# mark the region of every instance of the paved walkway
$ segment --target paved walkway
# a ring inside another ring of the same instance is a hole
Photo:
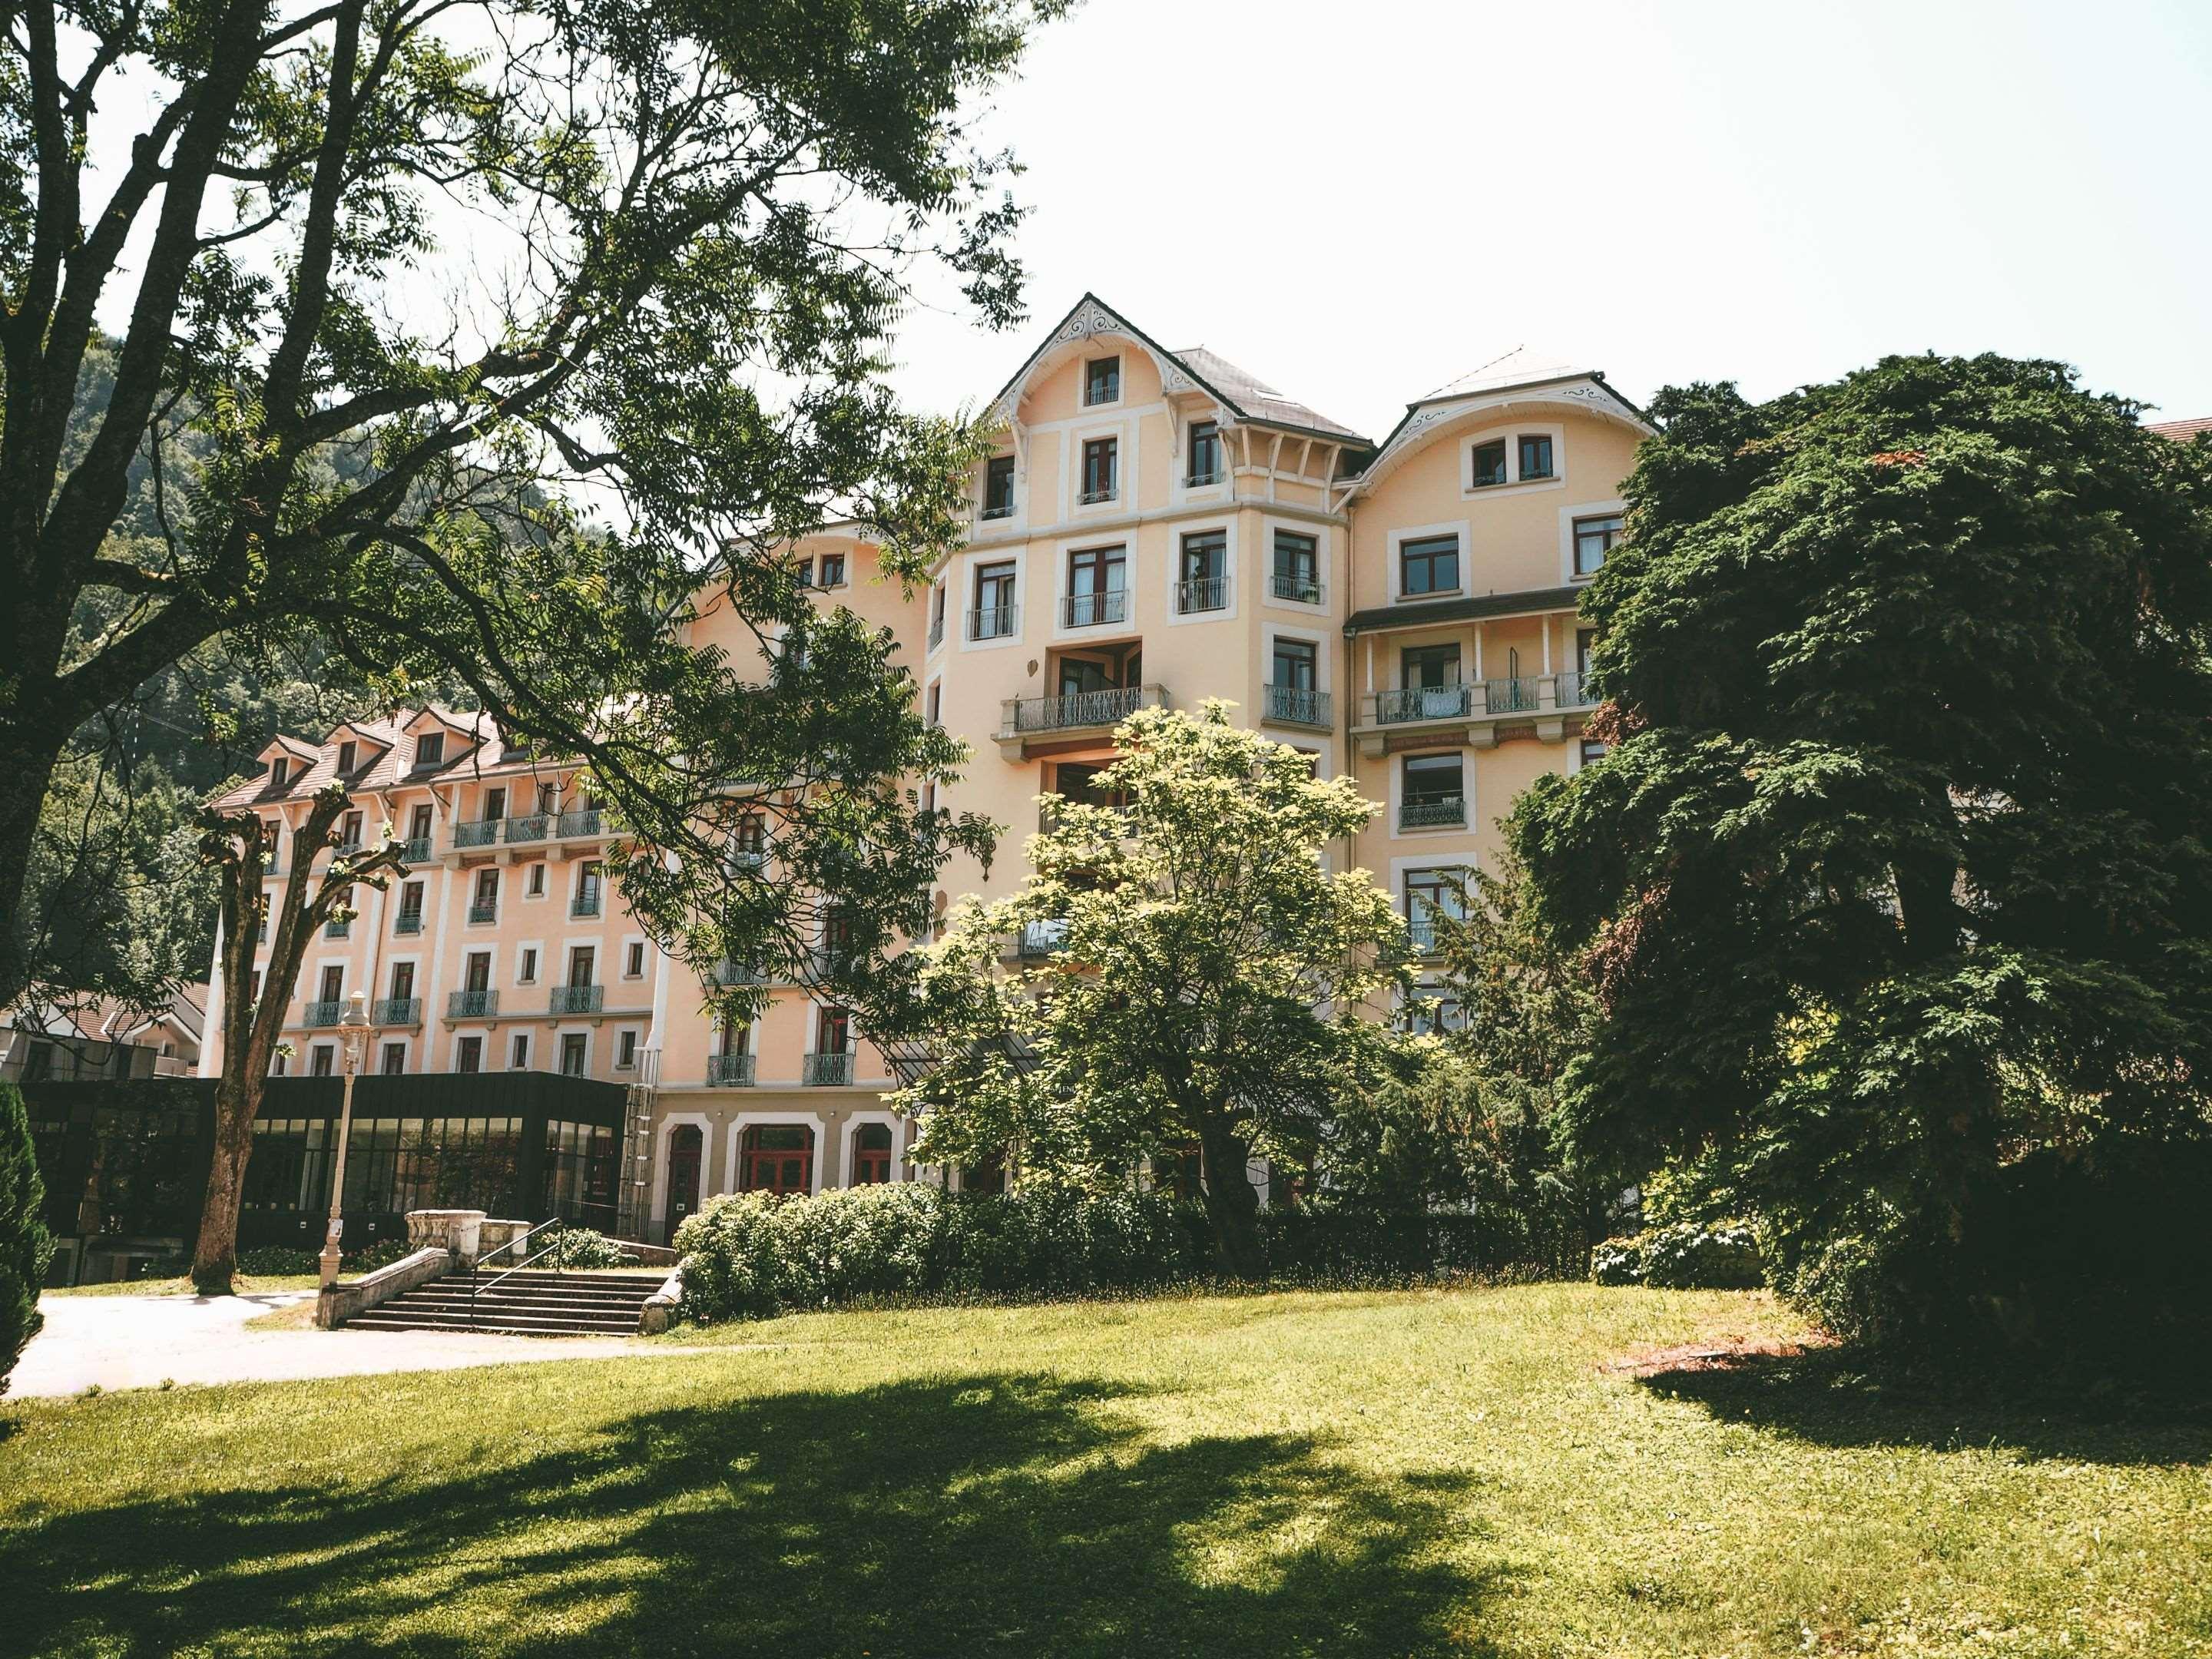
[[[46,1326],[24,1352],[9,1382],[9,1396],[70,1396],[96,1382],[104,1390],[157,1386],[166,1379],[180,1385],[326,1377],[547,1361],[689,1352],[610,1337],[533,1337],[458,1332],[245,1330],[246,1320],[313,1299],[312,1291],[210,1298],[190,1296],[42,1297],[40,1305]]]

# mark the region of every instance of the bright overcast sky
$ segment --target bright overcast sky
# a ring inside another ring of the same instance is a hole
[[[1094,0],[1042,35],[984,128],[1029,166],[1017,191],[1036,209],[1018,241],[1031,275],[1030,325],[996,338],[926,312],[902,335],[901,385],[915,400],[941,408],[989,397],[1049,325],[1089,288],[1170,348],[1203,343],[1336,418],[1379,438],[1409,400],[1519,343],[1602,370],[1632,398],[1668,382],[1726,378],[1763,397],[1901,351],[2000,352],[2069,361],[2089,385],[2160,405],[2150,419],[2212,415],[2211,0],[2105,0],[2100,5],[1874,0],[1756,4],[1369,1],[1365,5]]]

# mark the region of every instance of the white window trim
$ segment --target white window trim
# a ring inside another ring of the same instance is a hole
[[[396,1044],[403,1050],[401,1075],[409,1074],[413,1069],[414,1054],[412,1040],[404,1036],[390,1036],[379,1033],[374,1054],[368,1057],[368,1075],[385,1075],[383,1060],[386,1050]]]
[[[1562,507],[1559,510],[1559,525],[1561,581],[1563,586],[1585,586],[1594,576],[1577,574],[1575,570],[1574,526],[1577,520],[1626,514],[1626,502],[1616,499]]]
[[[622,935],[618,942],[621,965],[617,976],[622,981],[635,983],[641,983],[650,979],[653,972],[653,958],[648,942],[641,933],[630,933]],[[632,946],[639,947],[640,968],[635,974],[629,970],[628,963]]]
[[[513,981],[516,986],[544,984],[545,946],[542,939],[530,939],[517,941],[514,945],[514,965],[516,976]],[[535,950],[538,953],[537,973],[526,981],[520,976],[525,951]],[[465,978],[465,961],[462,968]]]
[[[499,1069],[507,1071],[529,1069],[534,1056],[534,1046],[531,1033],[526,1030],[511,1031],[502,1037]],[[514,1060],[514,1048],[518,1041],[524,1046],[523,1063],[518,1067]]]
[[[1118,533],[1108,532],[1060,538],[1054,547],[1054,567],[1049,643],[1081,645],[1091,641],[1115,641],[1139,632],[1137,618],[1138,576],[1140,567],[1138,542],[1133,529]],[[1066,600],[1070,597],[1071,558],[1076,552],[1109,549],[1120,546],[1124,559],[1124,586],[1127,612],[1123,622],[1070,628],[1063,623]]]
[[[1171,506],[1199,508],[1232,500],[1235,477],[1229,438],[1231,424],[1226,411],[1216,405],[1211,414],[1194,413],[1177,419],[1178,411],[1169,410],[1170,436],[1174,444],[1169,500]],[[1187,483],[1190,428],[1210,420],[1214,423],[1221,470],[1217,483],[1194,487]]]
[[[933,610],[937,602],[936,596],[941,592],[945,596],[945,627],[942,634],[934,645],[929,645],[927,636],[929,611],[926,609],[923,622],[926,659],[933,661],[944,652],[962,618],[955,605],[950,570],[941,574],[932,586],[927,604]],[[992,520],[993,525],[1012,524],[1015,520]]]
[[[1272,682],[1275,641],[1279,638],[1313,644],[1315,647],[1316,692],[1334,696],[1332,667],[1334,654],[1328,648],[1328,635],[1322,625],[1296,626],[1263,618],[1260,661],[1262,704],[1253,724],[1256,726],[1272,724],[1266,719],[1265,689]],[[1310,732],[1311,728],[1273,721],[1297,732]]]
[[[1087,350],[1079,358],[1076,379],[1076,406],[1080,412],[1121,410],[1126,403],[1128,381],[1127,368],[1128,349],[1117,348],[1109,352],[1093,352]],[[1091,401],[1088,396],[1088,378],[1090,364],[1109,357],[1115,362],[1115,395],[1109,398]]]
[[[1170,627],[1225,623],[1237,620],[1241,611],[1240,550],[1239,525],[1242,514],[1229,513],[1218,517],[1209,514],[1172,525],[1166,559],[1164,596],[1166,623]],[[1185,538],[1224,532],[1223,569],[1226,587],[1225,604],[1221,609],[1184,615],[1178,611],[1177,598]]]
[[[1527,422],[1491,426],[1462,434],[1459,441],[1459,483],[1462,500],[1473,500],[1565,489],[1567,480],[1567,464],[1563,425],[1555,422]],[[1474,487],[1468,483],[1472,477],[1472,452],[1476,447],[1502,438],[1506,441],[1507,482],[1500,484]],[[1520,477],[1519,435],[1547,435],[1552,441],[1554,472],[1553,477],[1524,482]]]
[[[580,1073],[571,1074],[588,1078],[593,1077],[596,1056],[594,1035],[590,1027],[578,1024],[558,1024],[550,1035],[555,1073],[562,1075],[561,1059],[568,1037],[580,1035],[584,1040],[584,1068]]]
[[[611,1045],[611,1070],[614,1072],[634,1072],[638,1069],[639,1058],[642,1055],[644,1034],[641,1027],[633,1024],[626,1024],[617,1028],[613,1034]],[[622,1041],[626,1035],[634,1039],[629,1061],[626,1065],[622,1059]]]
[[[1261,541],[1255,561],[1255,573],[1263,606],[1303,616],[1317,617],[1333,614],[1339,586],[1336,580],[1334,526],[1270,515],[1262,515],[1260,520]],[[1314,538],[1316,543],[1316,570],[1323,593],[1319,604],[1280,598],[1273,594],[1274,539],[1279,530]]]
[[[812,1127],[814,1154],[811,1161],[810,1193],[817,1195],[821,1192],[824,1163],[823,1150],[828,1133],[825,1120],[820,1113],[796,1110],[752,1110],[734,1114],[728,1121],[726,1131],[727,1137],[721,1193],[737,1192],[736,1167],[741,1152],[744,1130],[754,1126],[787,1126],[797,1124]]]
[[[520,902],[532,904],[544,902],[550,897],[553,890],[550,877],[549,860],[539,859],[532,860],[521,867],[526,873],[521,884],[522,890],[519,896]],[[532,893],[527,873],[531,871],[546,871],[539,890]]]
[[[958,649],[963,653],[1023,647],[1031,622],[1027,605],[1029,588],[1026,568],[1027,545],[1016,545],[970,551],[963,555],[957,568],[961,582],[955,594],[959,605],[948,619],[948,630],[957,629]],[[1014,566],[1014,605],[1018,620],[1012,634],[988,640],[971,640],[967,634],[969,615],[975,609],[975,577],[981,566],[1009,562]]]
[[[1138,431],[1142,422],[1124,414],[1108,421],[1091,418],[1099,410],[1119,411],[1119,404],[1108,404],[1085,411],[1086,418],[1066,431],[1062,436],[1061,523],[1073,524],[1087,519],[1107,519],[1133,512],[1139,475]],[[1083,452],[1086,441],[1109,437],[1116,441],[1115,495],[1108,501],[1082,503]]]
[[[456,1030],[452,1036],[449,1045],[448,1073],[457,1075],[470,1075],[462,1072],[459,1063],[462,1044],[472,1036],[479,1042],[479,1069],[476,1075],[483,1075],[491,1068],[487,1062],[497,1057],[492,1045],[499,1035],[495,1031],[471,1031]]]
[[[1471,521],[1461,520],[1391,529],[1388,533],[1387,578],[1390,601],[1415,603],[1463,596],[1468,592],[1471,561]],[[1408,596],[1402,591],[1402,546],[1407,541],[1425,539],[1449,534],[1458,537],[1460,582],[1455,588]]]
[[[907,1161],[902,1137],[902,1120],[896,1114],[886,1110],[865,1109],[850,1113],[844,1127],[841,1146],[841,1182],[847,1188],[855,1185],[858,1130],[865,1125],[881,1124],[890,1128],[892,1139],[892,1154],[890,1184],[899,1184],[914,1179],[914,1167]]]

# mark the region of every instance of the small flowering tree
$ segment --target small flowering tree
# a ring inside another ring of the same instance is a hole
[[[1345,1096],[1413,1064],[1407,1042],[1377,1015],[1409,984],[1404,926],[1366,872],[1329,872],[1323,858],[1329,843],[1358,833],[1375,811],[1348,778],[1316,779],[1305,753],[1230,724],[1225,704],[1209,702],[1200,714],[1140,710],[1116,732],[1123,758],[1096,778],[1112,805],[1044,797],[1051,823],[1027,848],[1034,873],[1006,900],[963,905],[918,974],[921,1046],[929,1057],[894,1103],[925,1114],[916,1158],[945,1164],[1011,1153],[1029,1176],[1097,1186],[1126,1182],[1140,1158],[1196,1144],[1218,1264],[1240,1278],[1265,1273],[1249,1164],[1255,1155],[1308,1166]]]

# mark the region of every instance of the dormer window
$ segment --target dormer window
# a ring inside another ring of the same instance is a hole
[[[443,763],[445,751],[445,734],[441,732],[428,732],[418,736],[415,743],[414,766],[417,770],[439,765]]]
[[[1085,365],[1084,403],[1087,407],[1116,402],[1120,397],[1120,358],[1116,356],[1091,360]]]
[[[1552,478],[1554,475],[1553,439],[1547,434],[1524,434],[1518,436],[1518,479],[1522,482]]]
[[[341,775],[350,775],[356,769],[358,757],[356,742],[349,741],[340,743],[338,749],[337,770]]]
[[[1472,450],[1470,488],[1478,489],[1504,484],[1508,480],[1506,441],[1500,439],[1477,445]]]
[[[271,785],[275,787],[283,787],[287,781],[289,770],[289,757],[280,756],[271,758],[268,769]]]

